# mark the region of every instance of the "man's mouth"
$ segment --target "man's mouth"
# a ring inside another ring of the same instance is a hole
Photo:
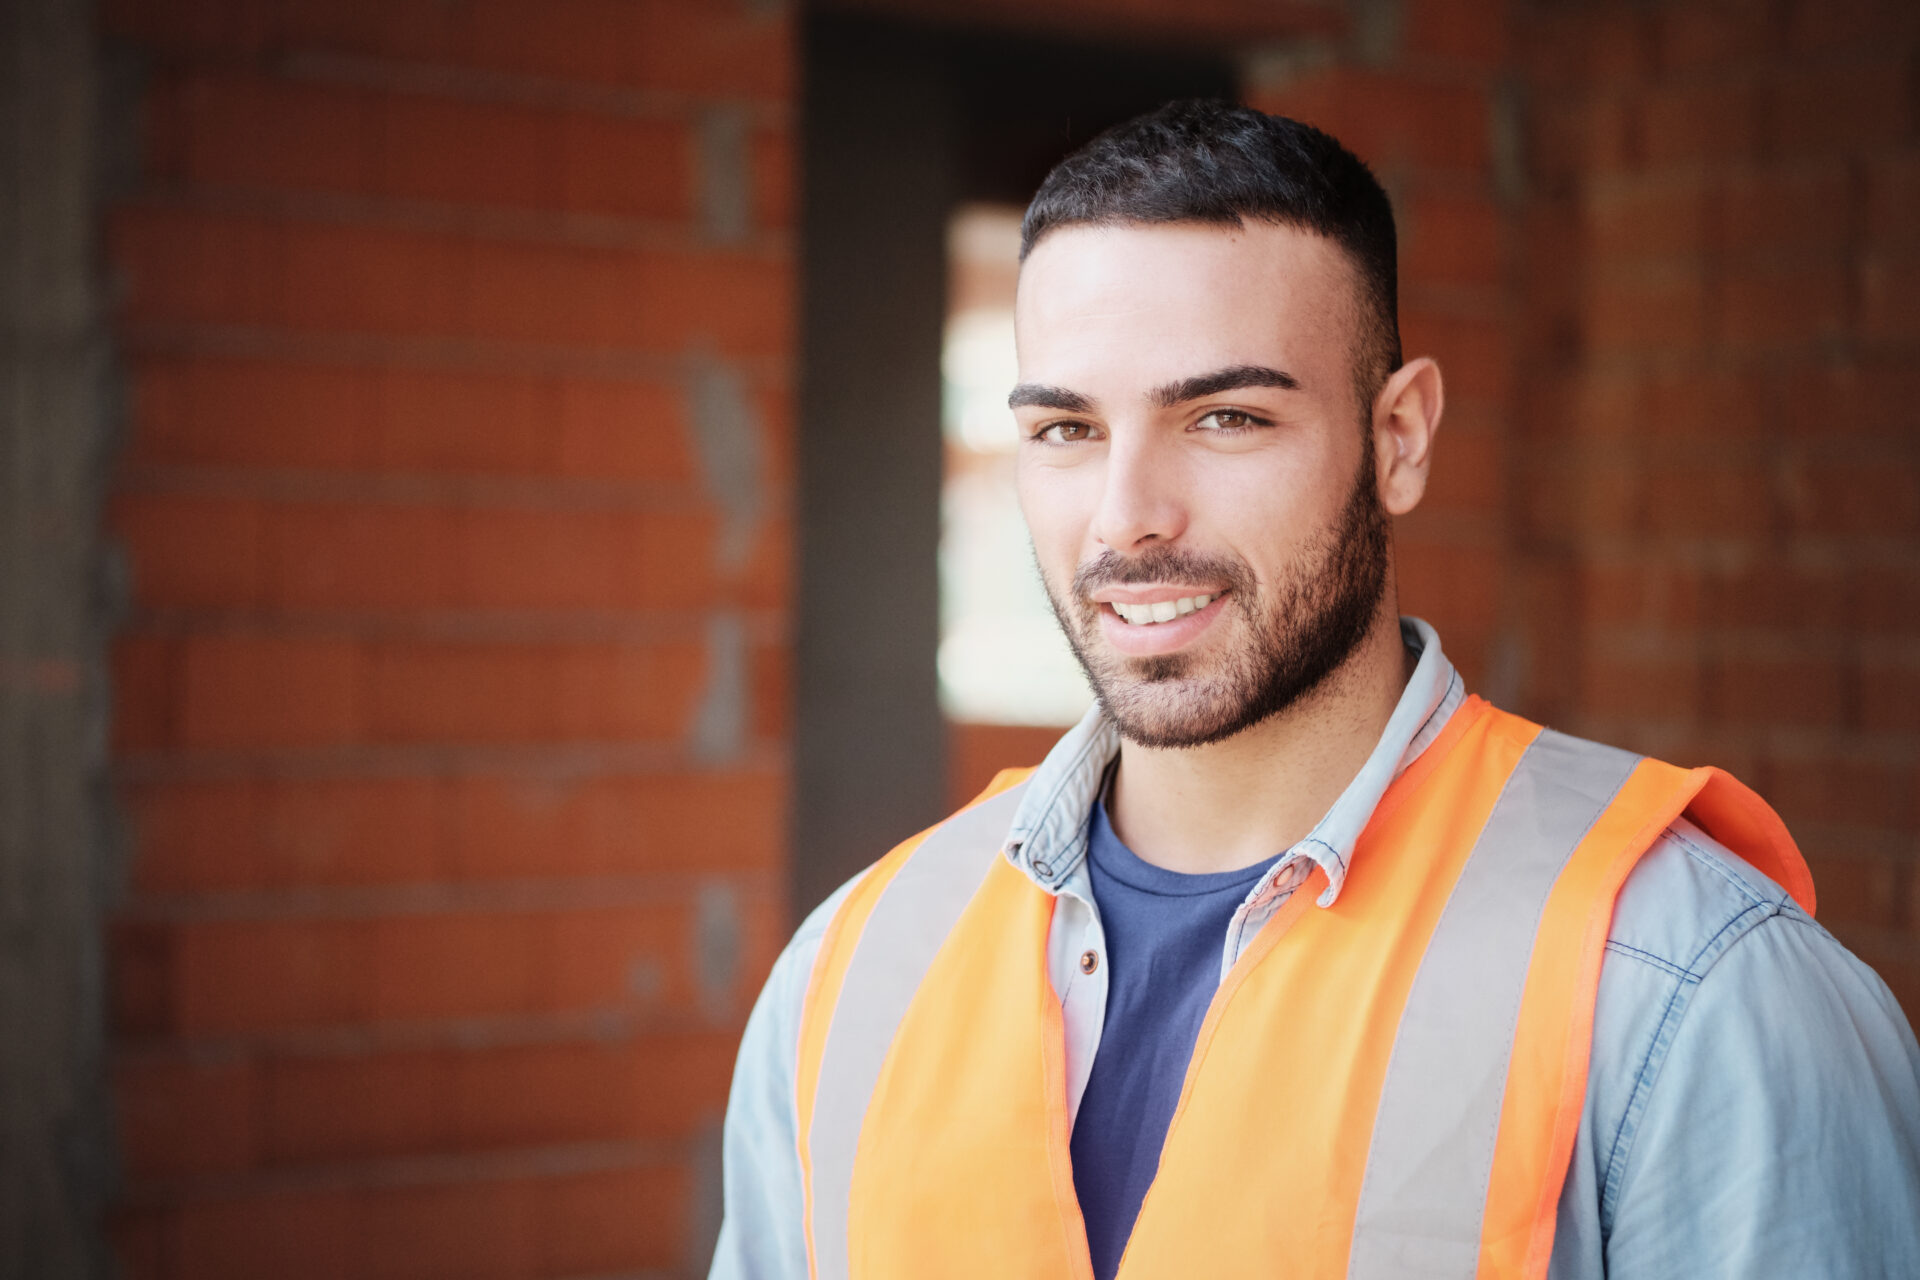
[[[1109,601],[1106,606],[1122,620],[1132,626],[1149,626],[1172,621],[1177,618],[1204,608],[1216,597],[1212,594],[1201,594],[1146,604],[1134,604],[1118,601]]]

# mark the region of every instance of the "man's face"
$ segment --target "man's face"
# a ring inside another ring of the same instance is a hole
[[[1040,571],[1060,622],[1106,710],[1128,739],[1147,746],[1193,746],[1226,738],[1280,711],[1322,683],[1364,638],[1381,608],[1389,551],[1388,521],[1376,491],[1373,457],[1352,375],[1358,316],[1354,271],[1331,241],[1290,228],[1254,222],[1239,230],[1193,225],[1064,228],[1047,234],[1023,265],[1015,311],[1021,383],[1013,397],[1020,432],[1019,491]]]

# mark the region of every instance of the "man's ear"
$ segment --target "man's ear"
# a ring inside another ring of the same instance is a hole
[[[1384,508],[1393,515],[1402,515],[1412,510],[1423,497],[1430,468],[1432,444],[1442,416],[1444,395],[1441,373],[1437,363],[1427,356],[1409,361],[1392,374],[1375,399],[1372,420],[1378,490]]]

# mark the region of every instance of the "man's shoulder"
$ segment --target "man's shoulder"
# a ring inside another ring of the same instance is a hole
[[[1608,943],[1608,952],[1666,969],[1676,976],[1699,977],[1721,955],[1750,930],[1777,916],[1812,925],[1812,921],[1784,888],[1683,816],[1666,828],[1637,863],[1618,895]]]

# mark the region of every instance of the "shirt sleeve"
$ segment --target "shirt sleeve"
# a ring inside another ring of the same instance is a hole
[[[1883,1280],[1920,1276],[1920,1047],[1885,983],[1808,917],[1790,905],[1737,939],[1700,978],[1665,1046],[1649,1044],[1635,1106],[1628,1108],[1610,1163],[1610,1223],[1605,1223],[1607,1275],[1627,1280],[1700,1280],[1791,1276],[1807,1280]]]
[[[807,986],[825,929],[857,877],[813,911],[775,963],[749,1017],[736,1062],[723,1129],[723,1217],[709,1280],[807,1280],[808,1268],[803,1222],[804,1202],[795,1113],[795,1077],[800,1025]]]

